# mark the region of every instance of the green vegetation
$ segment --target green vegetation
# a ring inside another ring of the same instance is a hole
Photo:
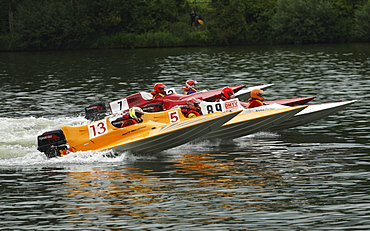
[[[0,3],[0,50],[35,50],[68,49],[121,48],[153,47],[197,46],[262,44],[294,44],[319,43],[370,42],[370,0],[138,0],[132,1],[120,0],[3,0]],[[195,27],[191,26],[190,13],[193,8],[205,24],[199,24]]]
[[[333,4],[328,1],[318,0],[309,1],[301,0],[287,0],[279,2],[276,12],[271,21],[274,33],[278,42],[285,43],[295,43],[299,44],[306,43],[316,43],[320,42],[324,43],[329,42],[340,42],[348,40],[346,24],[346,20],[340,17],[335,12]]]

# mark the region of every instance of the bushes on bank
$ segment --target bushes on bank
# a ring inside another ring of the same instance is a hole
[[[184,31],[180,33],[181,35],[173,33],[167,32],[150,32],[143,34],[138,35],[133,33],[119,33],[114,35],[106,36],[102,37],[97,43],[94,48],[131,48],[154,47],[165,47],[188,46],[205,46],[214,45],[213,40],[211,33],[207,30],[200,30],[190,31],[189,28],[186,32]]]

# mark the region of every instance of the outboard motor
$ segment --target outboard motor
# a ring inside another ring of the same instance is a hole
[[[56,130],[45,132],[42,135],[38,136],[38,150],[41,152],[45,153],[45,155],[49,158],[51,158],[61,156],[60,151],[66,150],[67,148],[67,144],[64,133],[61,129],[57,130]]]
[[[105,118],[107,115],[107,110],[104,102],[98,102],[85,107],[85,118],[91,121],[96,121]]]

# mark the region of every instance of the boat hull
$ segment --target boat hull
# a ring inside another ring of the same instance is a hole
[[[282,130],[299,126],[317,121],[327,117],[338,112],[342,110],[346,107],[356,102],[358,100],[353,100],[351,101],[335,102],[310,105],[306,108],[300,112],[298,113],[292,118],[279,124],[272,126],[269,130],[275,131],[280,130]]]
[[[280,122],[285,121],[291,118],[296,114],[303,110],[306,106],[299,106],[295,107],[286,107],[282,108],[263,111],[248,112],[249,109],[244,109],[245,113],[241,113],[217,129],[208,133],[208,134],[203,137],[209,139],[218,138],[229,139],[249,135],[260,131],[267,130],[271,127],[279,124]]]

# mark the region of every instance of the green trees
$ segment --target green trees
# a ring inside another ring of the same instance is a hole
[[[215,17],[215,23],[212,24],[214,33],[217,33],[218,40],[223,44],[237,44],[246,39],[247,25],[245,15],[245,5],[243,0],[231,0],[229,1],[218,1],[214,2],[213,6],[215,9],[214,19]]]
[[[213,0],[211,13],[212,17],[212,22],[209,26],[213,33],[217,34],[217,37],[222,44],[240,45],[245,44],[265,43],[269,42],[271,38],[270,34],[271,30],[269,23],[268,23],[273,14],[273,10],[276,4],[276,0]]]
[[[69,11],[72,10],[62,3],[60,2],[50,2],[49,4],[45,4],[41,1],[26,1],[18,7],[15,23],[16,34],[15,34],[21,48],[34,48],[49,49],[68,48],[76,44],[77,40],[81,40],[81,34],[75,36],[75,32],[78,32],[78,26],[77,22],[73,20]]]
[[[276,13],[271,22],[277,41],[281,43],[317,43],[340,42],[356,41],[354,35],[354,24],[355,20],[354,16],[356,11],[358,10],[357,17],[368,18],[370,13],[365,10],[361,10],[365,1],[363,0],[280,0],[277,6]],[[360,24],[366,27],[368,21],[364,21],[358,24]],[[358,32],[363,28],[362,26],[358,26]]]
[[[276,13],[272,19],[271,24],[276,37],[277,41],[281,43],[293,43],[298,44],[307,43],[330,42],[340,42],[340,36],[343,32],[341,30],[341,22],[339,17],[335,13],[331,2],[324,0],[312,0],[308,1],[304,0],[281,0],[277,6]]]
[[[0,24],[0,41],[10,40],[14,41],[14,48],[19,49],[54,49],[87,48],[95,47],[102,43],[100,40],[110,36],[115,37],[119,34],[134,34],[138,36],[147,33],[162,33],[167,31],[169,26],[179,21],[180,15],[184,14],[186,5],[185,0],[138,0],[134,1],[120,0],[40,0],[36,1],[32,0],[6,0],[5,3],[0,4],[0,10],[1,18],[9,23],[14,24],[14,34],[12,27],[7,27],[4,23]],[[10,12],[10,5],[15,17],[5,16]],[[6,47],[3,41],[0,45],[0,49]]]
[[[192,46],[261,44],[272,43],[285,43],[289,44],[370,41],[370,0],[206,0],[191,0],[137,0],[133,1],[123,0],[1,0],[0,4],[0,49],[64,49],[87,48],[120,48],[143,47]],[[206,20],[206,24],[191,29],[189,13],[194,6]]]
[[[370,40],[370,0],[364,7],[358,10],[355,14],[355,35],[358,40],[361,41],[369,42]]]

